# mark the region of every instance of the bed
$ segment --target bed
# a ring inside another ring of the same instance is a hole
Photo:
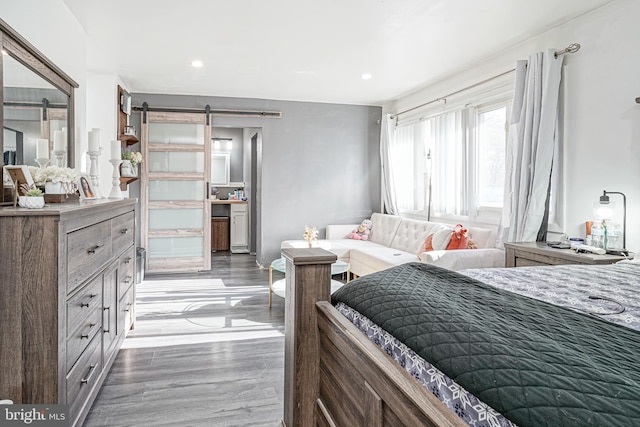
[[[614,266],[546,267],[470,270],[462,274],[419,263],[404,265],[360,278],[334,294],[332,305],[329,293],[330,265],[337,257],[321,249],[292,249],[282,251],[287,263],[287,293],[285,313],[285,394],[283,423],[287,426],[379,426],[412,425],[441,426],[640,425],[640,334],[637,329],[640,308],[634,287],[640,285],[640,266],[634,262]],[[545,283],[536,288],[532,283]]]

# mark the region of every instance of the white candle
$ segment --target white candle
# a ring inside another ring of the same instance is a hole
[[[89,152],[98,152],[100,148],[100,129],[96,128],[93,128],[93,129],[89,131],[89,137],[88,144]]]
[[[121,144],[119,140],[112,140],[111,143],[111,159],[114,160],[120,160],[121,158]]]
[[[46,139],[39,138],[35,141],[37,141],[36,150],[36,158],[41,159],[48,159],[49,157],[49,141]]]
[[[64,132],[65,131],[54,131],[54,142],[53,147],[54,151],[66,151],[65,147]]]

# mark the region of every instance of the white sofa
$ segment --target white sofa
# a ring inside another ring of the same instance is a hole
[[[444,228],[454,228],[450,225],[404,218],[392,215],[374,213],[371,218],[373,224],[368,241],[348,239],[347,235],[356,228],[358,224],[338,225],[328,225],[326,231],[326,240],[319,240],[313,244],[336,254],[338,258],[350,264],[350,270],[353,274],[361,276],[408,262],[420,261],[454,270],[460,270],[469,268],[504,267],[505,259],[504,251],[495,247],[496,233],[489,229],[468,227],[470,237],[479,249],[453,250],[441,250],[418,253],[428,235]],[[288,240],[281,243],[281,248],[308,247],[307,241],[301,240]]]

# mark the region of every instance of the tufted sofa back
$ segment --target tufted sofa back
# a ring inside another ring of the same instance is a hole
[[[428,235],[445,228],[451,228],[442,224],[405,218],[403,218],[390,245],[391,247],[411,253],[418,253],[418,252]]]
[[[371,232],[369,240],[376,243],[386,246],[391,246],[391,243],[402,220],[402,218],[398,216],[378,213],[373,213],[371,217],[372,225]]]
[[[372,223],[372,229],[370,237],[370,241],[411,253],[417,253],[428,235],[442,229],[447,228],[452,229],[453,225],[403,218],[398,216],[378,213],[373,213],[371,217]],[[479,248],[493,247],[495,244],[495,234],[492,230],[468,226],[470,237]]]

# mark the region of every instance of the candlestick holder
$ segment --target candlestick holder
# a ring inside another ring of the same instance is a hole
[[[48,158],[38,158],[37,157],[36,162],[39,166],[42,169],[46,168],[50,161],[50,159]]]
[[[64,158],[66,152],[65,150],[54,150],[53,152],[56,159],[56,165],[60,167],[65,167]]]
[[[110,159],[109,162],[113,165],[112,186],[111,192],[108,199],[122,199],[124,198],[120,189],[120,178],[119,165],[122,163],[122,159]]]
[[[89,173],[93,187],[95,191],[96,198],[103,198],[99,186],[99,164],[98,160],[102,152],[102,147],[98,147],[100,148],[96,151],[88,151],[87,153],[90,158],[90,169]]]

